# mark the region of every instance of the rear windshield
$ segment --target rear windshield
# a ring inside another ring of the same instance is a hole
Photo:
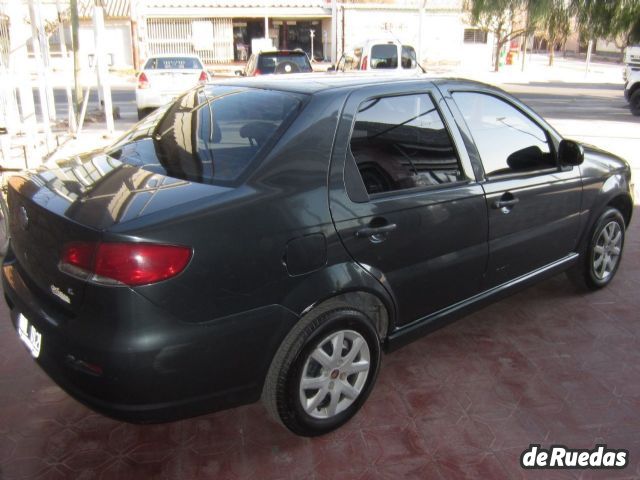
[[[398,65],[398,47],[394,44],[375,44],[371,49],[371,59],[370,64],[372,69],[395,69]]]
[[[253,162],[266,152],[300,110],[304,96],[285,92],[241,87],[214,85],[190,91],[168,106],[156,111],[142,121],[108,150],[108,155],[145,170],[195,182],[225,185],[234,184],[248,169]]]
[[[258,65],[257,67],[262,74],[281,73],[292,73],[311,72],[312,68],[306,54],[302,52],[297,52],[285,53],[280,52],[276,53],[263,53],[259,55]]]
[[[161,57],[157,58],[150,58],[143,69],[150,70],[184,69],[204,69],[201,63],[197,58],[189,57]]]

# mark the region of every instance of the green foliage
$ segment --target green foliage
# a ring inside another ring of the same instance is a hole
[[[576,15],[581,34],[585,38],[604,38],[612,40],[622,39],[624,43],[640,40],[640,0],[571,0],[571,6]]]

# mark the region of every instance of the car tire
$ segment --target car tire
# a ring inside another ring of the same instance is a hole
[[[587,247],[578,265],[568,272],[570,278],[579,287],[589,290],[598,290],[608,285],[614,277],[619,267],[622,257],[625,235],[625,222],[621,213],[616,208],[609,208],[600,216],[593,229]]]
[[[9,220],[8,210],[7,205],[5,200],[2,196],[2,194],[0,191],[0,258],[4,257],[8,249],[10,239]]]
[[[327,433],[345,424],[363,406],[375,383],[379,369],[381,354],[380,340],[371,320],[362,312],[347,305],[331,302],[304,316],[283,341],[271,364],[263,389],[262,400],[271,416],[295,434],[312,437]],[[339,344],[343,347],[339,352],[333,347]]]
[[[636,88],[635,92],[630,96],[629,101],[630,107],[632,114],[636,116],[640,116],[640,88]]]
[[[151,109],[147,108],[143,108],[141,109],[137,109],[137,112],[138,120],[141,120],[148,116],[151,111]]]

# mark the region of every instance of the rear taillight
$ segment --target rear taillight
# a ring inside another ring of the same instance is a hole
[[[182,246],[151,244],[147,243],[116,243],[72,242],[63,247],[59,268],[63,272],[90,282],[106,285],[123,285],[136,286],[150,284],[171,278],[182,272],[189,262],[192,253],[190,248]]]
[[[261,70],[260,69],[256,69],[254,72],[253,76],[258,76],[262,74]]]
[[[209,80],[208,74],[204,71],[202,71],[199,77],[199,82],[204,83],[208,82]]]
[[[138,81],[137,88],[140,89],[145,89],[150,87],[149,81],[145,73],[143,72],[142,71],[138,77]]]
[[[366,56],[364,56],[362,60],[362,63],[361,70],[367,70],[368,62],[368,57]]]

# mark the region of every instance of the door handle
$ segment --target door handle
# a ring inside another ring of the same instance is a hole
[[[397,228],[397,224],[393,223],[394,224],[388,224],[378,227],[366,227],[356,231],[356,237],[359,238],[374,237],[385,234],[389,233]]]
[[[513,197],[515,198],[497,200],[493,203],[493,207],[497,209],[500,209],[506,207],[512,207],[518,203],[520,199]]]

